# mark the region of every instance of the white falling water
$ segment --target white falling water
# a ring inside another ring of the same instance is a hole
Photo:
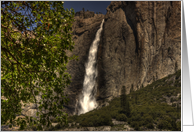
[[[82,93],[83,95],[79,102],[79,103],[81,107],[79,110],[78,114],[82,114],[92,110],[96,108],[97,107],[97,103],[94,96],[95,96],[94,93],[96,85],[97,69],[96,65],[97,57],[98,46],[100,39],[101,33],[103,28],[104,18],[100,26],[100,28],[97,32],[94,40],[90,48],[89,52],[88,61],[85,65],[86,73],[84,78],[83,89]]]

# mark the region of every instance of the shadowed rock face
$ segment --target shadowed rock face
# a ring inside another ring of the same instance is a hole
[[[122,86],[126,86],[127,92],[128,94],[133,84],[133,89],[138,89],[151,83],[155,80],[157,80],[175,72],[176,70],[181,69],[181,1],[173,2],[150,2],[146,1],[142,2],[129,2],[113,1],[107,8],[107,13],[105,17],[104,29],[102,35],[102,41],[99,46],[98,57],[98,91],[97,100],[103,100],[107,98],[112,100],[112,97],[119,96]]]
[[[85,63],[86,63],[90,46],[95,37],[96,32],[99,28],[103,18],[105,19],[104,25],[98,50],[98,57],[97,62],[98,70],[97,85],[98,85],[96,98],[101,107],[104,103],[104,102],[120,95],[122,86],[126,86],[126,91],[128,94],[132,86],[136,90],[153,82],[175,72],[177,70],[181,69],[181,1],[166,2],[154,1],[156,2],[149,1],[129,2],[113,1],[107,8],[107,13],[105,16],[101,14],[93,14],[88,12],[89,15],[84,15],[83,11],[77,14],[75,18],[76,20],[73,26],[73,32],[74,34],[73,39],[75,43],[75,48],[72,53],[68,52],[70,56],[74,54],[79,56],[79,61],[71,61],[68,65],[68,71],[72,76],[72,83],[67,89],[67,94],[69,95],[70,101],[68,107],[69,112],[74,114],[78,98],[82,91],[85,71]]]

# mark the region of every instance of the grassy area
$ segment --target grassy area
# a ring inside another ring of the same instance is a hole
[[[151,84],[136,91],[131,91],[131,93],[127,95],[127,101],[130,105],[129,106],[130,114],[126,115],[123,112],[121,108],[120,97],[115,98],[111,101],[110,101],[108,106],[97,109],[81,115],[75,115],[68,118],[68,122],[70,123],[74,122],[79,123],[81,127],[87,127],[108,126],[112,126],[112,128],[117,127],[112,124],[112,119],[115,119],[119,121],[123,121],[127,122],[130,126],[136,130],[166,130],[181,131],[181,124],[180,120],[181,116],[181,107],[180,103],[181,99],[181,96],[176,96],[181,93],[181,82],[180,84],[181,76],[181,71],[179,70],[174,74],[164,78],[156,81]],[[176,80],[171,81],[173,77]]]

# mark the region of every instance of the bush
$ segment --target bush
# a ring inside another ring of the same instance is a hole
[[[115,118],[119,115],[118,111],[115,111],[111,113],[111,117],[115,119],[117,119]]]
[[[176,104],[174,103],[172,103],[172,107],[176,107]]]
[[[132,122],[131,118],[128,118],[127,120],[128,124],[131,124]]]
[[[99,126],[108,125],[112,125],[112,119],[110,115],[106,113],[106,114],[100,116],[99,118],[100,122]]]
[[[121,121],[127,121],[127,118],[125,114],[120,114],[116,116],[116,120]]]
[[[93,115],[87,116],[87,118],[84,118],[84,119],[80,121],[80,125],[84,127],[89,127],[96,126],[94,127],[108,125],[112,125],[112,119],[109,113],[108,115],[106,111],[105,113],[101,113],[101,115],[99,116],[95,115],[91,116]]]
[[[133,122],[132,121],[131,126],[135,128],[134,129],[138,131],[139,129],[139,123],[137,122]]]
[[[31,127],[33,131],[37,131],[37,127],[38,126],[34,125]]]
[[[88,125],[88,121],[86,120],[83,121],[79,124],[83,127],[87,127]]]
[[[153,123],[149,123],[145,126],[149,129],[153,129],[154,128]]]
[[[171,126],[170,122],[169,122],[166,120],[160,120],[157,126],[159,129],[164,129],[171,130],[172,126]]]
[[[68,125],[67,123],[66,125],[62,123],[63,124],[59,123],[54,127],[57,129],[64,128],[62,127],[67,127]]]
[[[178,121],[176,124],[177,131],[181,131],[181,121]]]
[[[153,122],[153,119],[150,115],[146,117],[145,120],[145,121],[151,123],[149,122]]]
[[[131,118],[132,121],[141,121],[141,118],[140,114],[133,114],[133,116]]]

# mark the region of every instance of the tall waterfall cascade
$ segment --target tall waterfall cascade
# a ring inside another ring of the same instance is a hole
[[[101,33],[103,29],[103,27],[104,19],[103,19],[101,24],[100,27],[97,32],[94,40],[91,46],[90,47],[88,58],[88,60],[86,64],[85,65],[85,71],[86,71],[83,84],[82,96],[81,96],[79,101],[80,109],[78,110],[78,114],[82,114],[90,111],[96,108],[98,104],[97,103],[95,97],[95,92],[97,88],[96,85],[97,71],[97,65],[96,67],[97,61],[97,55],[98,47],[100,40]]]

